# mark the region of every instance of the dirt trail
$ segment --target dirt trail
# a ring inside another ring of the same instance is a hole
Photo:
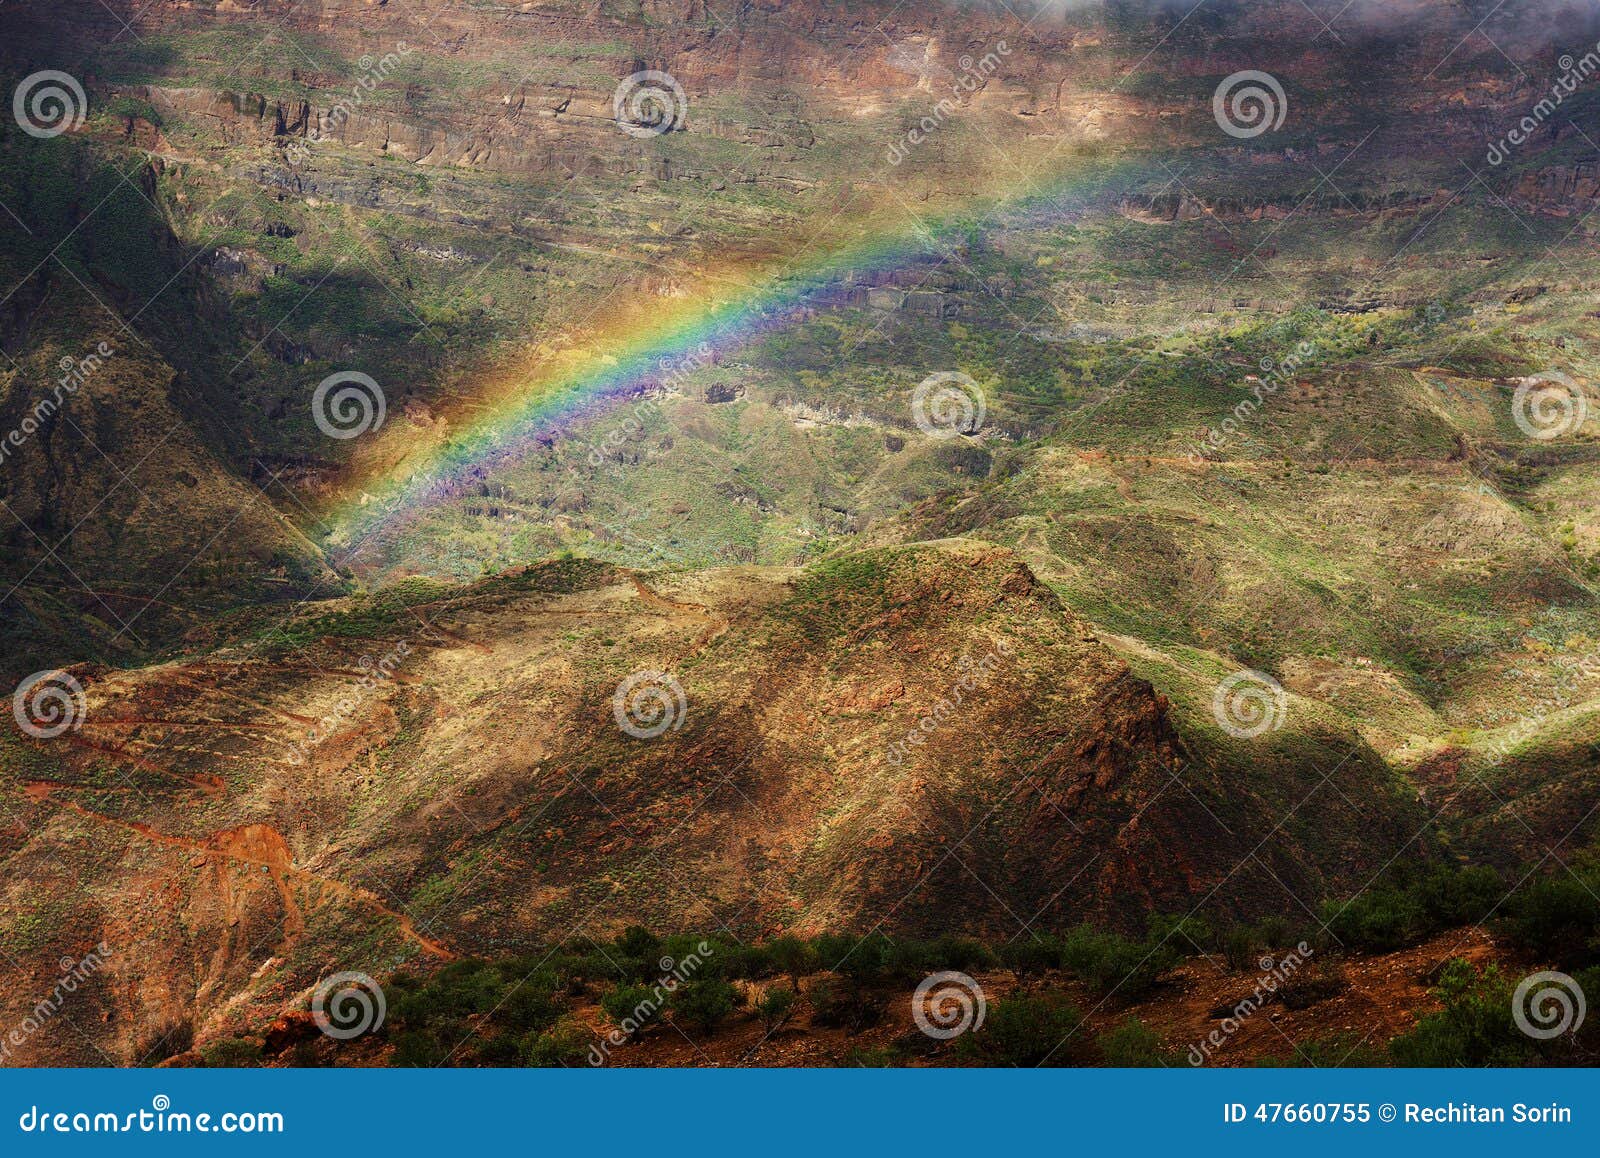
[[[731,622],[728,617],[704,604],[670,599],[651,588],[638,573],[629,571],[627,575],[641,601],[656,609],[676,614],[685,614],[710,621],[708,627],[698,635],[683,658],[689,658],[699,654],[706,647],[730,628]]]
[[[409,609],[426,630],[454,643],[474,650],[482,654],[493,654],[493,649],[485,644],[468,639],[439,626],[428,618],[424,613],[424,608],[431,608],[440,604],[415,605]]]

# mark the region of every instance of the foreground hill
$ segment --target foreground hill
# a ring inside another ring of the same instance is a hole
[[[550,563],[455,591],[408,583],[372,600],[310,606],[285,621],[250,620],[214,650],[139,671],[74,668],[85,689],[79,728],[52,739],[7,738],[4,766],[14,810],[3,876],[12,998],[32,993],[85,938],[115,946],[90,1041],[122,1059],[168,1021],[208,1032],[285,1003],[333,966],[382,974],[405,961],[511,950],[547,940],[687,921],[741,933],[959,929],[1004,936],[1089,916],[1140,928],[1147,912],[1207,907],[1255,917],[1360,887],[1392,857],[1422,854],[1413,795],[1353,733],[1303,727],[1253,747],[1186,743],[1167,705],[1007,550],[954,541],[845,556],[798,572],[749,568],[657,579],[579,560]],[[619,691],[642,668],[670,675]],[[57,1037],[52,1045],[81,1060],[80,1042]]]

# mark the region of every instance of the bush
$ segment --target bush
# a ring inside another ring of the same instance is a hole
[[[669,1004],[676,1018],[683,1020],[698,1028],[704,1033],[710,1033],[737,1005],[737,994],[731,983],[721,977],[698,978],[682,984],[671,995]]]
[[[1099,931],[1087,926],[1079,926],[1062,940],[1060,957],[1063,967],[1103,993],[1117,993],[1126,998],[1136,997],[1149,990],[1161,974],[1172,968],[1182,957],[1169,941],[1135,942],[1113,933]]]
[[[1227,966],[1232,972],[1239,973],[1249,972],[1258,970],[1257,948],[1260,943],[1256,931],[1248,926],[1236,926],[1227,930],[1222,939],[1222,955]]]
[[[1515,1066],[1528,1064],[1536,1055],[1531,1039],[1520,1031],[1513,1020],[1512,985],[1493,964],[1481,971],[1465,960],[1453,959],[1445,965],[1436,994],[1444,1002],[1444,1008],[1421,1019],[1413,1030],[1390,1043],[1390,1053],[1397,1065],[1410,1067]]]
[[[792,981],[797,981],[799,977],[815,971],[818,967],[817,953],[811,944],[791,935],[785,935],[774,940],[768,948],[770,958],[775,968],[789,976]]]
[[[862,985],[848,978],[828,977],[819,980],[810,990],[809,996],[813,1009],[813,1024],[828,1027],[841,1027],[853,1034],[873,1025],[881,1019],[882,1011],[879,1001]]]
[[[1348,981],[1341,966],[1334,962],[1321,961],[1307,969],[1301,970],[1285,978],[1279,985],[1276,996],[1286,1008],[1296,1011],[1306,1009],[1319,1002],[1338,995],[1348,989]]]
[[[1335,1035],[1327,1037],[1304,1039],[1294,1044],[1292,1053],[1285,1057],[1265,1057],[1255,1063],[1255,1068],[1371,1068],[1383,1065],[1386,1060],[1381,1051],[1365,1044],[1361,1038],[1353,1035]]]
[[[1176,1056],[1164,1046],[1161,1036],[1134,1016],[1128,1019],[1098,1039],[1098,1044],[1107,1066],[1122,1068],[1154,1068],[1174,1065]]]
[[[1600,901],[1596,900],[1595,892],[1600,890],[1600,874],[1586,873],[1590,879],[1579,879],[1569,874],[1542,879],[1517,890],[1507,901],[1508,918],[1505,922],[1505,933],[1516,943],[1538,956],[1570,970],[1595,962],[1600,955]]]
[[[601,1005],[604,1011],[619,1028],[628,1035],[629,1040],[637,1040],[645,1027],[660,1016],[661,1009],[656,989],[647,985],[617,985],[602,998]]]
[[[538,1068],[576,1068],[590,1065],[589,1053],[593,1043],[592,1035],[582,1025],[566,1018],[548,1030],[525,1038],[522,1059],[526,1066]]]
[[[892,1046],[870,1048],[854,1047],[848,1052],[841,1065],[845,1067],[858,1068],[895,1068],[904,1065],[903,1055]]]
[[[1020,994],[990,1005],[982,1025],[960,1038],[962,1052],[987,1066],[1033,1067],[1041,1065],[1062,1066],[1087,1063],[1094,1048],[1084,1032],[1082,1015],[1064,996],[1057,994]]]
[[[1415,898],[1396,889],[1378,888],[1361,894],[1342,904],[1330,901],[1322,905],[1322,920],[1330,932],[1345,946],[1378,952],[1387,952],[1415,942],[1425,935],[1428,927],[1422,907]]]
[[[225,1038],[210,1043],[201,1050],[201,1059],[207,1068],[241,1068],[258,1066],[262,1059],[262,1047],[260,1043],[240,1038]]]
[[[797,996],[794,989],[775,985],[768,986],[754,1004],[755,1012],[759,1015],[768,1034],[775,1032],[793,1016]]]
[[[662,947],[660,939],[643,926],[630,926],[615,940],[614,945],[618,953],[624,957],[643,961],[647,960],[653,966],[661,954]]]
[[[1062,949],[1061,943],[1050,935],[1030,934],[1007,943],[999,949],[999,962],[1021,982],[1060,965]]]
[[[390,1064],[395,1067],[418,1068],[434,1068],[444,1064],[447,1052],[434,1032],[424,1029],[408,1029],[393,1033],[395,1048]]]

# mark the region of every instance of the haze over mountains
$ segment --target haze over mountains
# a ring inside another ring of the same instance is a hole
[[[8,689],[60,668],[71,724],[52,736],[27,706],[0,733],[0,1008],[19,1017],[89,945],[120,946],[69,1033],[36,1038],[34,1062],[135,1061],[174,1022],[205,1039],[260,1026],[333,968],[373,972],[676,921],[753,938],[785,931],[1014,934],[1083,921],[1140,930],[1151,913],[1301,914],[1360,890],[1397,862],[1553,867],[1592,843],[1600,661],[1600,446],[1591,420],[1600,310],[1600,15],[1591,3],[1210,4],[554,3],[456,5],[443,0],[33,3],[0,8],[8,88],[58,70],[80,87],[68,132],[29,132],[22,97],[0,140],[0,575],[0,672]],[[621,692],[636,673],[658,674],[641,709]]]

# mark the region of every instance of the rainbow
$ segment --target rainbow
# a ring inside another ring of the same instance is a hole
[[[908,208],[889,224],[882,209],[855,225],[856,240],[823,248],[801,260],[776,260],[760,265],[729,263],[700,274],[693,290],[680,299],[652,299],[622,320],[597,326],[575,358],[550,357],[530,374],[481,402],[473,416],[438,445],[411,452],[397,464],[359,473],[323,518],[331,553],[350,563],[373,534],[391,530],[459,492],[468,476],[524,454],[537,438],[631,396],[675,367],[727,354],[786,323],[817,296],[852,273],[889,270],[916,258],[948,251],[944,237],[963,236],[976,225],[1001,221],[1010,226],[1067,220],[1102,202],[1106,194],[1146,169],[1122,163],[1054,181],[1042,193],[1036,186],[967,203],[960,212],[929,220],[915,218]]]

